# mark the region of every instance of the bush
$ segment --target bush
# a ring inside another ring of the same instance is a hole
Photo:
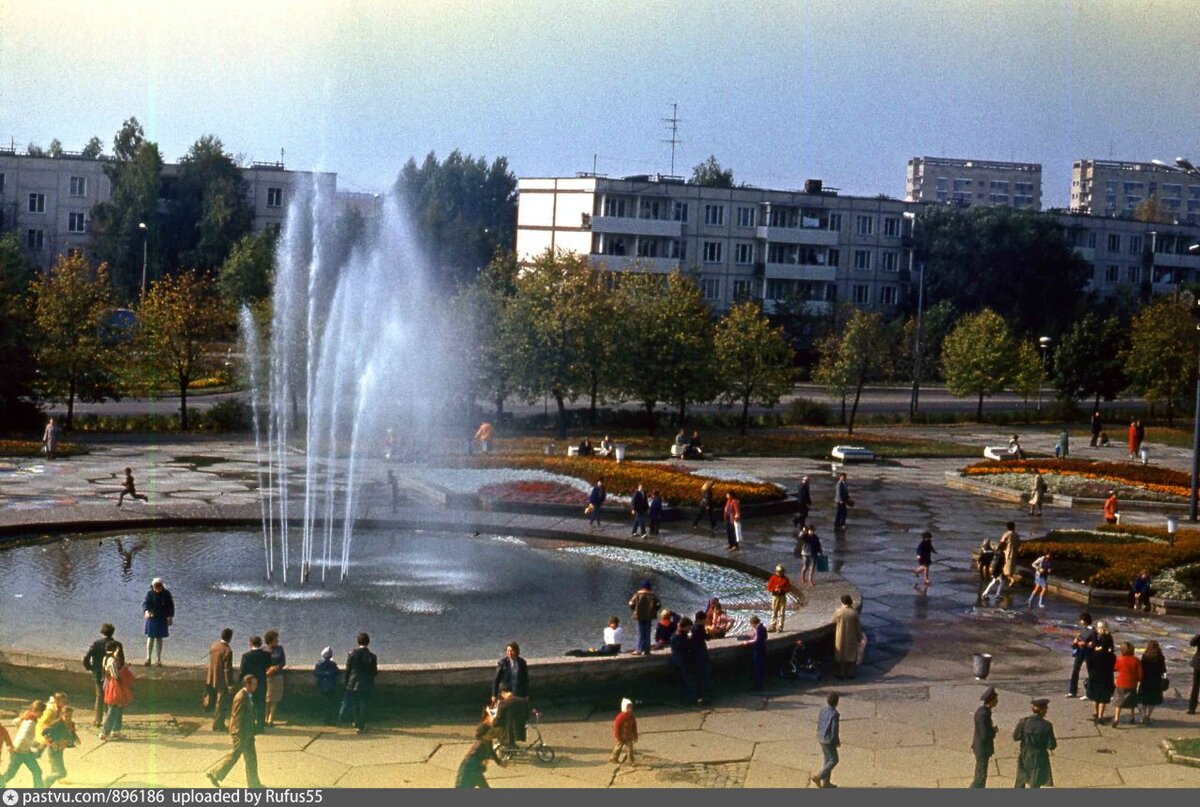
[[[826,426],[833,422],[833,414],[829,405],[806,398],[797,398],[789,404],[783,418],[784,425],[803,425]]]
[[[250,405],[244,400],[240,398],[230,398],[222,400],[200,413],[198,420],[199,428],[219,432],[249,432],[253,427],[253,413]]]

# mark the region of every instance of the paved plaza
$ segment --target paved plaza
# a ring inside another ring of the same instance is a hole
[[[1022,507],[947,488],[943,476],[967,460],[907,460],[848,468],[854,507],[844,536],[831,533],[833,483],[829,464],[808,459],[716,460],[721,470],[740,470],[793,487],[800,474],[813,475],[814,521],[837,571],[864,594],[863,622],[869,638],[865,661],[854,681],[787,682],[770,676],[766,693],[752,693],[737,678],[722,683],[712,706],[690,709],[669,704],[668,689],[639,705],[639,765],[618,767],[608,762],[616,700],[580,696],[544,703],[543,737],[558,755],[550,766],[526,759],[487,772],[494,787],[805,787],[821,756],[815,737],[816,717],[827,691],[842,692],[842,760],[832,779],[841,786],[962,787],[970,779],[972,715],[984,686],[972,678],[971,655],[982,651],[995,655],[990,683],[999,691],[997,751],[990,785],[1012,787],[1017,746],[1010,732],[1034,695],[1052,697],[1049,713],[1060,743],[1052,758],[1058,786],[1200,787],[1200,769],[1168,764],[1158,744],[1165,737],[1200,736],[1200,718],[1183,713],[1190,676],[1188,643],[1200,621],[1183,617],[1146,617],[1122,610],[1092,609],[1111,621],[1117,641],[1158,639],[1166,655],[1173,688],[1151,727],[1098,727],[1090,721],[1091,703],[1063,698],[1070,663],[1069,640],[1080,605],[1048,596],[1046,610],[1026,611],[1023,591],[1006,608],[982,607],[970,556],[985,536],[997,539],[1010,518],[1024,536],[1055,526],[1094,527],[1100,513],[1049,506],[1042,518],[1027,518]],[[60,461],[0,461],[0,525],[60,520],[120,522],[147,515],[166,516],[257,506],[253,448],[236,440],[168,438],[97,441],[88,455]],[[321,727],[285,700],[279,712],[284,725],[258,738],[261,779],[270,786],[451,786],[477,715],[466,707],[426,707],[381,714],[369,734]],[[147,715],[136,703],[126,719],[128,740],[101,744],[87,731],[80,748],[67,750],[68,786],[135,785],[207,786],[202,771],[225,752],[229,739],[212,733],[199,710]],[[797,554],[788,517],[748,521],[744,556],[762,566]],[[914,589],[915,545],[925,528],[935,535],[934,586],[925,594]],[[980,446],[1004,442],[1000,429],[966,426],[916,432]],[[131,464],[150,503],[114,507],[119,472]],[[0,599],[5,646],[29,646],[37,637],[19,637],[17,605]],[[16,692],[0,683],[0,718],[9,720],[23,700],[48,693]],[[713,540],[675,521],[665,526],[665,542]],[[1186,469],[1188,453],[1152,444],[1152,456],[1162,463]],[[1023,433],[1026,449],[1049,451],[1057,433]],[[806,608],[828,610],[836,592],[822,592]],[[507,625],[493,637],[497,647],[520,630]],[[1164,517],[1143,510],[1131,518],[1153,524]],[[496,515],[504,524],[546,518]],[[240,766],[226,783],[243,784]],[[530,670],[536,699],[537,669]],[[12,784],[29,784],[23,772]],[[1115,447],[1107,458],[1124,457]]]

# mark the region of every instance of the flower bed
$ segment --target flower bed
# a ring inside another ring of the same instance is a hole
[[[1200,562],[1200,530],[1179,530],[1173,547],[1169,543],[1166,528],[1104,525],[1093,531],[1081,530],[1053,530],[1043,537],[1022,542],[1018,551],[1018,559],[1026,566],[1047,550],[1051,551],[1055,560],[1099,565],[1099,569],[1082,582],[1098,588],[1125,591],[1135,574],[1145,569],[1153,577],[1168,569]]]
[[[42,441],[33,440],[0,440],[0,456],[30,458],[41,456],[44,457]],[[56,448],[56,457],[74,456],[88,453],[86,448],[76,443],[60,441]]]
[[[1100,462],[1081,460],[1028,459],[1013,461],[981,461],[959,470],[964,476],[987,477],[1000,475],[1031,474],[1038,470],[1042,474],[1098,481],[1110,487],[1124,485],[1170,496],[1188,496],[1190,489],[1190,477],[1186,473],[1156,466],[1144,466],[1132,463]]]
[[[530,502],[575,505],[581,503],[581,493],[574,487],[561,483],[527,480],[498,483],[486,485],[478,489],[477,494],[484,498],[503,502],[522,503]]]

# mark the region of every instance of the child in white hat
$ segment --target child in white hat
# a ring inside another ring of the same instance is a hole
[[[626,752],[629,764],[635,765],[634,752],[634,745],[638,737],[637,723],[633,710],[633,703],[630,699],[626,698],[621,700],[621,710],[615,719],[613,725],[615,744],[610,758],[611,762],[620,764],[621,760],[620,756],[622,749]]]

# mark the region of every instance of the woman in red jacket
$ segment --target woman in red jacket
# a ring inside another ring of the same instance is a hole
[[[1114,728],[1120,725],[1122,709],[1129,710],[1131,726],[1136,722],[1136,693],[1138,685],[1142,678],[1142,668],[1141,663],[1134,654],[1134,646],[1128,642],[1123,642],[1120,648],[1120,654],[1115,663],[1115,698],[1116,705],[1113,724]]]

